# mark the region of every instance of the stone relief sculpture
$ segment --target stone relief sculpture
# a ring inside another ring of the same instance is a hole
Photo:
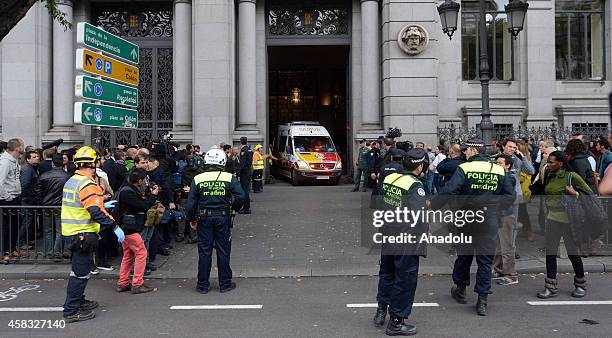
[[[428,33],[425,28],[419,25],[415,24],[411,24],[406,26],[401,29],[398,35],[398,44],[401,49],[406,53],[410,55],[417,55],[424,51],[427,47],[429,42]]]

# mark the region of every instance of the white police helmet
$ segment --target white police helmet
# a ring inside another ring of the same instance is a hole
[[[227,157],[224,151],[220,149],[210,149],[205,155],[204,160],[205,164],[210,165],[214,165],[225,166],[227,159]]]

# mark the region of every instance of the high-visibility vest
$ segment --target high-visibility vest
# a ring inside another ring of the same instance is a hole
[[[63,236],[72,236],[82,232],[98,233],[100,229],[100,224],[92,221],[91,217],[88,211],[86,210],[79,197],[80,191],[86,186],[91,183],[95,183],[94,181],[87,177],[75,174],[65,183],[63,190],[63,194],[61,214],[61,228]]]
[[[264,158],[262,154],[256,151],[254,154],[253,158],[253,162],[252,166],[253,170],[263,170],[264,168]]]
[[[410,190],[413,184],[418,181],[410,175],[397,173],[393,173],[386,176],[383,183],[384,184],[396,187],[406,191]]]

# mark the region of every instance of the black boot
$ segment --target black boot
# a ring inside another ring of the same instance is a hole
[[[404,323],[404,320],[400,318],[391,317],[385,332],[389,336],[406,336],[414,335],[418,332],[414,325]]]
[[[586,278],[580,278],[574,277],[574,281],[575,289],[572,293],[571,296],[577,298],[581,298],[585,296],[586,294],[586,286],[587,288]]]
[[[466,294],[466,290],[465,286],[453,286],[451,289],[451,294],[452,296],[458,303],[463,304],[467,304]]]
[[[486,316],[487,301],[488,295],[486,294],[479,294],[477,303],[476,304],[476,311],[479,316]]]
[[[387,304],[378,303],[378,307],[376,313],[373,320],[374,322],[375,327],[379,328],[383,326],[385,322],[387,313],[387,308],[388,308]]]
[[[541,299],[546,299],[550,298],[555,297],[558,295],[557,283],[557,279],[553,279],[545,278],[545,289],[537,294],[537,297]]]

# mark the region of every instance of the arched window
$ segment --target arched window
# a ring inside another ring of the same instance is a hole
[[[604,74],[604,8],[602,0],[555,0],[555,26],[556,76],[557,80],[604,80]]]
[[[486,2],[487,6],[486,11],[486,25],[488,44],[488,55],[491,81],[502,80],[508,81],[513,80],[513,39],[511,35],[507,30],[508,26],[504,6],[508,4],[508,0],[491,0]],[[478,1],[461,1],[462,61],[462,80],[479,80],[479,59],[480,55],[479,44],[479,22],[480,18]]]

